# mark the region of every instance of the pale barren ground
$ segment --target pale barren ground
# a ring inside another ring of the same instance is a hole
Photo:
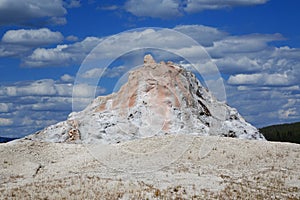
[[[216,199],[300,199],[300,145],[285,143],[275,143],[263,141],[254,141],[207,136],[199,137],[180,135],[176,136],[167,136],[137,140],[121,144],[105,146],[75,144],[34,142],[29,140],[22,140],[0,145],[0,199],[133,199]]]

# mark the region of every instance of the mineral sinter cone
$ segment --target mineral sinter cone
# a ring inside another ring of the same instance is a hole
[[[175,134],[213,135],[238,138],[264,140],[263,135],[253,126],[246,122],[236,109],[232,108],[225,103],[217,100],[206,88],[202,86],[193,73],[188,71],[180,66],[171,62],[164,62],[156,63],[151,55],[144,56],[144,65],[141,67],[129,72],[128,82],[122,86],[117,93],[113,93],[107,96],[99,96],[81,112],[71,113],[66,121],[60,122],[34,134],[26,137],[30,139],[54,142],[109,143],[116,143],[139,138],[150,137],[158,135]]]

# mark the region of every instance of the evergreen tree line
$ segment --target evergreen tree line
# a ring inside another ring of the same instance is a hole
[[[286,124],[274,125],[266,127],[260,129],[260,132],[264,135],[267,140],[272,141],[289,142],[296,143],[300,144],[300,122],[298,122],[296,123]]]

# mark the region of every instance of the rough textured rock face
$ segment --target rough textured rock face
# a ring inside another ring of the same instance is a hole
[[[122,86],[118,93],[114,93],[107,96],[101,96],[97,98],[84,110],[80,112],[70,114],[68,120],[49,127],[33,135],[28,138],[56,142],[60,142],[71,141],[89,143],[116,143],[137,138],[149,137],[157,135],[172,134],[216,135],[230,137],[265,140],[261,133],[259,133],[257,129],[245,121],[235,109],[230,107],[224,103],[218,101],[206,88],[202,87],[194,74],[171,62],[164,62],[156,63],[153,59],[151,55],[146,55],[144,59],[144,66],[135,70],[130,72],[128,82]]]

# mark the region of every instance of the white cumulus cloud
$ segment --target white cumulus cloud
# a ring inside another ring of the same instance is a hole
[[[237,85],[248,85],[275,86],[286,86],[291,84],[291,78],[289,78],[287,74],[267,74],[264,73],[260,74],[239,74],[231,76],[230,77],[228,80],[229,85],[230,84]]]
[[[228,1],[224,0],[225,1],[215,0],[127,0],[124,6],[126,10],[134,15],[141,17],[147,17],[167,19],[174,18],[185,15],[187,13],[193,13],[200,12],[204,10],[214,10],[234,7],[241,6],[250,6],[264,4],[269,0],[232,0]]]
[[[61,81],[69,83],[67,82],[73,82],[74,81],[74,77],[68,74],[64,74],[64,75],[60,77]]]
[[[13,124],[13,123],[12,119],[2,118],[0,118],[0,126],[9,126]]]
[[[285,119],[286,119],[292,116],[297,114],[297,112],[296,108],[290,108],[286,110],[279,110],[278,113],[280,118]]]
[[[68,66],[74,64],[79,64],[84,58],[102,39],[95,37],[88,37],[83,40],[69,45],[66,44],[62,45],[58,45],[54,48],[38,48],[34,50],[30,56],[24,58],[22,64],[25,66],[34,67],[57,66]]]
[[[2,38],[2,43],[6,43],[29,46],[35,46],[53,44],[61,42],[63,39],[63,35],[59,32],[53,32],[47,28],[43,28],[39,29],[33,29],[27,30],[23,29],[15,30],[10,30],[5,33]]]
[[[102,68],[95,68],[91,69],[87,71],[81,75],[83,78],[99,78],[102,74],[104,71],[104,69]]]
[[[40,29],[26,29],[12,30],[8,30],[3,36],[0,42],[0,57],[9,57],[7,56],[24,58],[24,56],[30,54],[34,49],[38,47],[51,45],[56,44],[62,42],[64,37],[63,36],[60,32],[54,32],[50,30],[47,28],[42,28]]]
[[[251,35],[234,36],[230,36],[218,41],[215,41],[212,47],[208,47],[207,49],[211,55],[211,56],[216,57],[222,57],[231,54],[240,54],[251,53],[260,51],[264,50],[269,47],[267,43],[274,41],[283,40],[283,36],[280,34],[249,34]]]
[[[34,132],[47,126],[55,123],[64,120],[72,110],[72,104],[74,99],[80,105],[85,105],[91,101],[91,97],[97,96],[105,92],[105,89],[98,86],[92,86],[84,84],[79,84],[76,86],[78,90],[76,90],[73,99],[73,83],[50,79],[40,79],[42,80],[30,81],[23,81],[15,83],[5,84],[1,84],[0,89],[0,130],[1,136],[20,137]],[[73,77],[65,74],[60,78],[68,81]]]
[[[29,21],[35,19],[48,20],[54,17],[63,17],[67,12],[63,5],[63,0],[51,0],[53,1],[45,0],[0,0],[0,25],[16,25],[29,23]]]
[[[188,0],[185,8],[183,9],[187,12],[190,13],[199,12],[205,10],[213,10],[227,8],[239,6],[250,6],[262,4],[266,3],[269,0],[232,0],[228,1],[212,0]]]
[[[81,6],[81,0],[66,0],[65,2],[67,3],[67,7],[70,8],[77,8]]]
[[[125,9],[129,12],[137,16],[144,16],[156,18],[157,17],[165,19],[181,16],[182,14],[179,9],[179,3],[178,1],[170,0],[130,0],[125,3]]]
[[[66,39],[68,41],[69,41],[73,42],[78,41],[78,37],[77,37],[73,35],[69,35],[71,36],[67,36]]]
[[[204,46],[212,46],[214,42],[219,40],[222,39],[228,35],[226,32],[221,31],[216,28],[207,26],[199,25],[179,25],[174,28],[174,30],[181,32],[187,35],[196,40],[200,44]]]
[[[2,113],[6,112],[10,112],[9,111],[12,105],[11,103],[0,103],[0,112],[4,112]]]

